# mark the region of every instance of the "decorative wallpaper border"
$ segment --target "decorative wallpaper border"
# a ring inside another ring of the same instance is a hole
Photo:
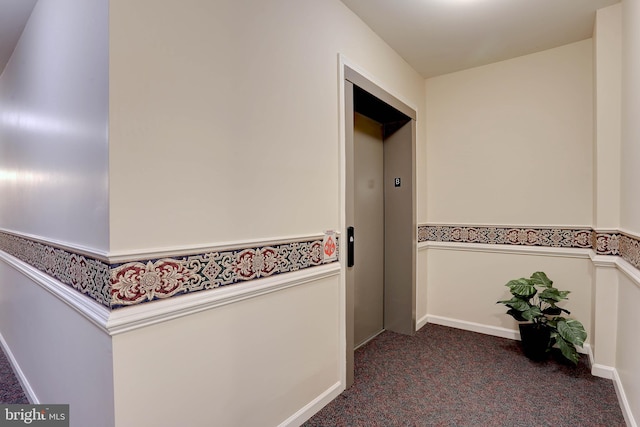
[[[593,248],[595,252],[599,255],[620,255],[620,246],[622,234],[618,232],[594,232],[594,243]]]
[[[155,259],[142,259],[124,263],[108,263],[66,250],[8,233],[0,232],[0,249],[86,295],[107,308],[114,309],[184,294],[225,286],[282,273],[291,272],[336,261],[338,257],[325,261],[323,239],[308,239],[267,246],[257,246]],[[336,242],[331,241],[333,251],[337,251],[339,244],[336,236]]]
[[[110,292],[109,265],[99,260],[8,233],[0,232],[0,249],[80,292],[88,296],[103,306],[110,307],[111,297]]]
[[[234,250],[191,255],[182,257],[135,261],[111,266],[111,308],[117,308],[168,297],[231,285],[241,282],[299,270],[323,264],[323,239],[259,247],[241,248]]]
[[[329,260],[324,259],[324,242],[322,238],[304,239],[262,246],[254,246],[153,259],[141,259],[123,263],[111,263],[6,232],[0,231],[0,249],[67,285],[109,309],[115,309],[179,295],[227,286],[277,274],[290,272],[338,261],[338,256]],[[418,230],[418,242],[446,242],[592,249],[598,255],[620,256],[635,267],[640,269],[640,238],[616,231],[603,233],[589,228],[440,225],[419,225]],[[339,244],[336,237],[333,248],[337,251]]]
[[[433,225],[419,226],[418,235],[418,242],[428,241],[469,243],[518,245],[575,248],[592,248],[594,232],[591,228],[542,228],[520,227],[486,226]]]
[[[588,228],[554,227],[529,227],[495,226],[436,225],[419,225],[418,230],[418,242],[446,242],[492,244],[517,245],[531,246],[592,249],[598,255],[607,255],[620,256],[640,270],[640,238],[616,231],[599,231]]]
[[[625,234],[619,233],[619,253],[622,258],[640,270],[640,239]]]

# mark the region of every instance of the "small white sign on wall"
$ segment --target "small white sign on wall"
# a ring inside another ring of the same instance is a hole
[[[337,248],[336,232],[331,230],[326,231],[323,239],[323,262],[325,263],[332,262],[337,260],[338,246]]]

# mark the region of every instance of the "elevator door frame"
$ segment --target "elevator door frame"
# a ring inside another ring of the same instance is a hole
[[[401,290],[407,317],[393,330],[407,334],[415,334],[416,322],[415,296],[416,292],[416,261],[417,243],[416,230],[417,226],[416,197],[416,111],[343,62],[344,58],[340,60],[342,103],[344,138],[342,172],[343,181],[342,204],[342,235],[347,237],[346,228],[353,223],[354,202],[353,198],[354,186],[353,166],[354,150],[353,136],[354,128],[354,106],[353,85],[357,86],[409,117],[411,121],[406,125],[411,127],[411,169],[409,173],[411,190],[410,206],[405,206],[410,212],[410,219],[406,225],[402,240],[403,250],[410,255],[406,261],[407,275],[406,280]],[[347,266],[346,259],[347,239],[342,239],[341,251],[345,256],[341,256],[343,269],[344,308],[345,370],[343,377],[346,387],[350,387],[354,379],[354,277],[353,271]],[[357,252],[357,229],[355,239],[355,249]]]

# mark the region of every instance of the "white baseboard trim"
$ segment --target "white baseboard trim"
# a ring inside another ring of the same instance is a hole
[[[626,423],[628,427],[639,427],[635,420],[632,412],[622,384],[619,376],[616,369],[614,367],[613,371],[613,380],[614,386],[624,418]]]
[[[588,358],[588,365],[592,370],[595,363],[592,349],[591,345],[587,343],[582,348],[578,347],[578,352],[581,353],[586,354]]]
[[[609,366],[598,364],[592,364],[591,373],[593,375],[602,378],[609,379],[613,380],[614,378],[615,368]]]
[[[426,315],[421,318],[417,320],[416,327],[416,331],[420,330],[420,329],[428,323],[428,315]]]
[[[504,338],[520,341],[521,340],[519,331],[505,328],[482,324],[434,315],[427,315],[419,321],[427,320],[425,323],[431,323],[484,334]],[[593,365],[593,356],[590,344],[586,343],[583,347],[577,347],[577,352],[588,355],[590,367]]]
[[[296,427],[300,426],[340,394],[345,388],[342,382],[338,381],[313,400],[306,405],[286,420],[279,425],[279,427]]]
[[[479,333],[515,340],[520,340],[519,332],[505,328],[486,325],[477,323],[439,316],[433,315],[426,315],[426,323],[431,323]]]
[[[105,326],[112,336],[203,311],[288,288],[301,285],[340,274],[340,263],[330,263],[289,273],[285,273],[230,286],[189,294],[113,310]]]
[[[31,404],[39,404],[40,402],[38,398],[26,377],[20,367],[17,361],[2,334],[0,332],[0,344],[10,364],[14,371],[19,382],[27,398]]]

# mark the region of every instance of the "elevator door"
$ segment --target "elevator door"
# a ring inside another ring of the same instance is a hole
[[[384,156],[382,130],[382,125],[356,112],[354,118],[354,221],[356,248],[354,255],[355,283],[354,296],[354,347],[355,349],[380,333],[384,327],[384,247],[385,232],[384,209]]]

